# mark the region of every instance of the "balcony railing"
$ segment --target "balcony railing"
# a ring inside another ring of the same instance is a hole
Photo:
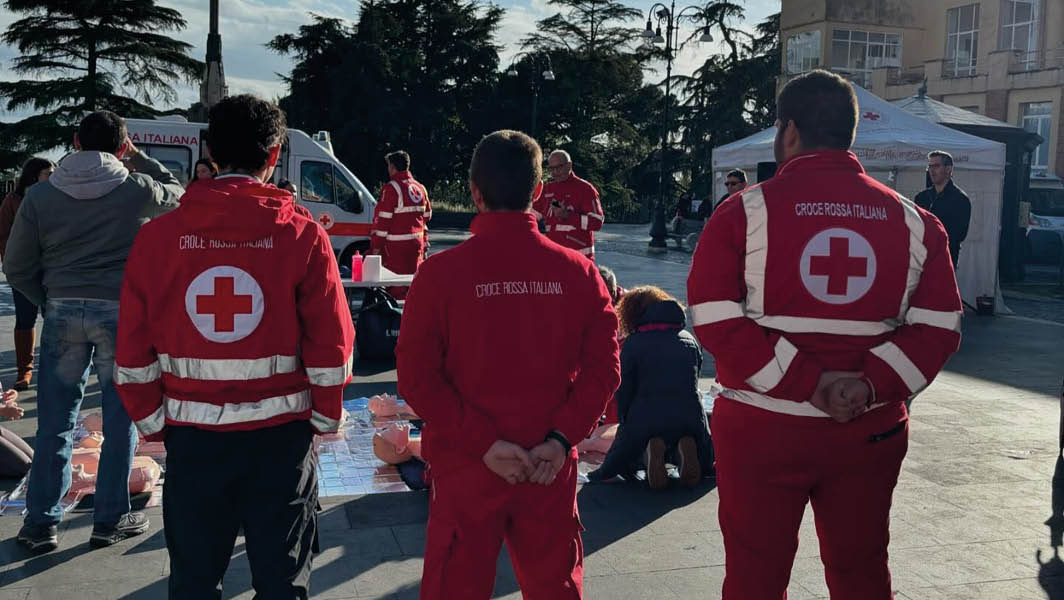
[[[944,60],[942,64],[942,78],[946,79],[976,77],[985,74],[985,67],[973,61]]]
[[[915,67],[909,67],[904,69],[896,68],[889,69],[887,73],[887,85],[906,85],[922,83],[926,76],[926,70],[924,65],[920,65]]]
[[[1041,70],[1064,68],[1064,48],[1055,48],[1051,49],[1031,52],[1015,52],[1009,63],[1009,73],[1018,73]]]
[[[871,70],[866,70],[852,69],[837,67],[832,67],[831,71],[846,79],[866,88],[870,87],[871,83]]]

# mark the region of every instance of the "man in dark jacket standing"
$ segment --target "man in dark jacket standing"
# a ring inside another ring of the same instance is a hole
[[[938,217],[947,232],[950,255],[955,271],[958,264],[961,245],[968,233],[971,211],[970,201],[966,193],[955,185],[952,179],[953,159],[949,153],[937,150],[928,154],[928,172],[933,185],[915,196],[915,203]]]
[[[100,111],[84,117],[73,140],[76,152],[64,158],[51,178],[30,188],[17,213],[4,255],[3,269],[10,284],[36,305],[46,305],[40,352],[40,369],[38,377],[38,425],[28,493],[25,522],[17,541],[34,551],[48,551],[58,547],[57,528],[63,512],[60,502],[71,486],[72,436],[92,362],[96,369],[101,390],[104,440],[97,476],[91,546],[105,546],[148,530],[148,520],[142,513],[130,512],[128,481],[138,434],[117,395],[112,379],[120,291],[126,259],[139,228],[150,219],[176,207],[183,190],[176,178],[161,164],[138,150],[128,137],[124,121],[112,112]],[[133,174],[122,160],[137,171]]]

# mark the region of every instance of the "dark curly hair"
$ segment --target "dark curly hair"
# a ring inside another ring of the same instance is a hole
[[[221,169],[239,169],[253,171],[265,166],[269,158],[269,149],[282,143],[286,132],[286,121],[284,113],[274,104],[251,95],[245,94],[225,98],[210,109],[207,141],[211,157]]]

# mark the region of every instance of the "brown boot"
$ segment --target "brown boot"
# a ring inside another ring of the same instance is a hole
[[[14,336],[18,376],[13,389],[20,391],[24,391],[28,389],[31,381],[33,370],[33,355],[35,339],[35,329],[26,329],[24,330],[14,330]]]

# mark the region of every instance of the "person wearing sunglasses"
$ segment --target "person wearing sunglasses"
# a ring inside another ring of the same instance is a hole
[[[727,173],[724,183],[727,191],[715,204],[711,202],[704,201],[700,204],[696,214],[697,218],[702,219],[708,219],[711,215],[715,207],[721,203],[730,196],[740,192],[747,187],[747,177],[745,172],[740,169],[733,169]]]

